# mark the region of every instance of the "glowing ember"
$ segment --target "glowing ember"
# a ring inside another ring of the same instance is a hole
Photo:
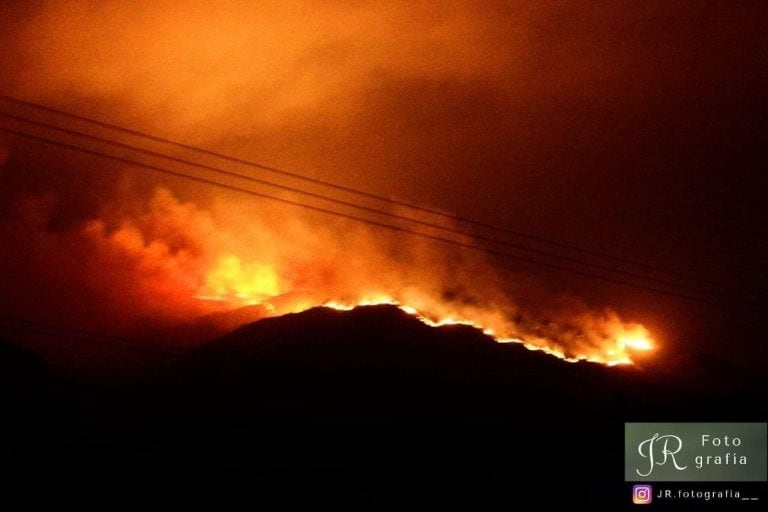
[[[303,302],[301,307],[290,307],[285,311],[279,310],[270,302],[261,302],[254,297],[250,299],[237,295],[228,297],[220,295],[213,297],[199,296],[200,299],[236,302],[244,304],[262,304],[272,313],[299,312],[313,307],[320,306],[340,311],[349,311],[361,306],[391,305],[431,327],[438,327],[452,325],[463,325],[476,328],[499,343],[518,343],[533,351],[540,351],[571,363],[586,361],[612,366],[634,364],[631,355],[633,351],[645,351],[652,350],[654,346],[645,328],[635,325],[626,333],[606,340],[603,347],[593,353],[569,354],[548,340],[539,339],[530,342],[518,337],[507,337],[497,336],[495,330],[476,321],[448,316],[440,318],[429,315],[412,306],[404,304],[390,297],[382,296],[374,298],[365,298],[355,302],[328,301],[318,304]],[[619,327],[620,331],[626,331],[624,327]]]
[[[394,305],[404,312],[415,317],[427,325],[434,327],[439,327],[449,325],[467,325],[478,329],[499,343],[520,343],[530,350],[540,351],[568,362],[588,361],[613,366],[634,364],[629,354],[633,350],[651,351],[654,347],[644,328],[640,325],[634,328],[635,334],[608,341],[605,348],[605,356],[598,354],[569,356],[562,350],[544,345],[537,345],[516,337],[497,337],[494,330],[471,320],[466,319],[446,318],[434,319],[420,312],[412,306],[404,305],[393,299],[386,298],[375,300],[363,300],[356,304],[348,304],[332,301],[326,302],[322,306],[338,310],[349,311],[359,306],[374,305]]]

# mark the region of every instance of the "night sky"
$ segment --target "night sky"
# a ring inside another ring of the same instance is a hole
[[[725,372],[742,387],[765,381],[768,236],[763,218],[766,197],[768,9],[764,2],[379,2],[371,3],[292,1],[261,6],[250,2],[178,2],[154,1],[88,3],[4,1],[0,7],[0,93],[349,187],[505,227],[526,234],[706,279],[720,284],[674,278],[675,283],[720,291],[716,306],[512,261],[515,284],[493,284],[525,307],[527,301],[567,308],[576,299],[592,312],[611,307],[629,321],[645,324],[661,346],[646,364],[662,373],[690,372],[698,377]],[[59,291],[78,279],[84,286],[69,299],[91,294],[139,310],[143,295],[129,305],[116,299],[131,282],[104,270],[108,256],[98,252],[75,273],[64,270],[59,284],[50,279],[78,246],[76,239],[30,235],[30,225],[43,234],[67,233],[97,216],[109,227],[124,215],[137,215],[161,185],[176,198],[214,210],[224,202],[243,204],[243,199],[0,133],[0,192],[4,245],[3,310],[28,315],[35,309],[64,309]],[[453,252],[419,242],[407,261],[421,263],[420,277],[454,258]],[[295,239],[307,241],[306,225],[316,226],[323,246],[331,243],[336,221],[307,216]],[[527,241],[533,247],[664,278],[647,270]],[[467,256],[470,274],[481,265],[496,268],[497,260]],[[257,206],[267,227],[282,222],[268,206]],[[347,240],[327,257],[354,250]],[[91,285],[88,275],[106,276],[107,284]],[[376,230],[352,236],[362,245]],[[77,314],[104,314],[84,306]],[[292,252],[313,250],[308,242]]]

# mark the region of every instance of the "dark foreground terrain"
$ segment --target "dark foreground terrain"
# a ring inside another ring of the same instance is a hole
[[[130,384],[89,385],[59,376],[31,353],[6,341],[0,344],[0,403],[1,409],[0,487],[4,501],[21,499],[27,509],[37,505],[91,504],[109,509],[119,504],[142,506],[197,504],[228,508],[238,505],[279,505],[321,503],[433,507],[451,505],[473,510],[530,508],[521,502],[562,505],[568,509],[621,510],[631,505],[623,476],[623,425],[625,421],[766,421],[766,395],[762,389],[734,394],[718,387],[654,380],[635,368],[608,368],[591,364],[569,364],[516,345],[498,345],[472,328],[457,326],[433,329],[391,307],[362,307],[349,312],[320,309],[250,324]]]

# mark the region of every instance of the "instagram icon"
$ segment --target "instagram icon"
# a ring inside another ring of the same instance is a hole
[[[632,498],[634,504],[650,504],[652,501],[652,485],[643,485],[639,484],[633,486],[632,491]]]

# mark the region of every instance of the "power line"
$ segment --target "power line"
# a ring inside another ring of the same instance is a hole
[[[665,269],[658,266],[619,257],[598,251],[584,248],[507,228],[404,201],[314,178],[304,175],[217,152],[102,121],[16,98],[8,95],[0,94],[0,98],[8,102],[55,114],[126,134],[224,160],[329,188],[383,202],[439,216],[463,223],[503,233],[520,238],[625,264],[684,279],[705,283],[716,286],[728,286],[727,284],[673,270]]]
[[[531,264],[542,267],[596,279],[607,282],[715,306],[730,308],[730,305],[700,297],[678,293],[639,284],[573,268],[566,267],[476,245],[405,228],[332,210],[239,187],[141,162],[34,135],[1,127],[0,131],[4,131],[18,136],[90,155],[144,168],[157,172],[220,188],[275,201],[350,220],[356,221],[402,233],[418,236],[427,239]],[[760,305],[734,298],[728,299],[753,308],[765,309]]]
[[[602,271],[616,274],[635,279],[642,280],[681,290],[716,295],[726,299],[734,299],[729,295],[718,290],[712,290],[689,286],[600,264],[589,262],[581,259],[560,255],[494,238],[476,234],[394,213],[350,202],[257,178],[154,151],[129,144],[96,136],[75,130],[11,114],[0,112],[1,116],[48,129],[130,150],[142,154],[208,170],[219,174],[273,187],[282,190],[326,201],[367,212],[385,216],[458,235],[470,237],[481,241],[501,245],[512,249],[567,262]],[[735,298],[736,300],[751,304],[753,302]]]
[[[175,356],[182,356],[197,359],[203,359],[245,367],[244,363],[235,357],[227,357],[217,354],[200,353],[194,349],[174,347],[147,342],[132,338],[99,332],[80,328],[10,317],[0,317],[0,331],[22,332],[27,334],[47,336],[75,340],[82,343],[92,344],[101,347],[107,346],[122,349],[126,348]]]

